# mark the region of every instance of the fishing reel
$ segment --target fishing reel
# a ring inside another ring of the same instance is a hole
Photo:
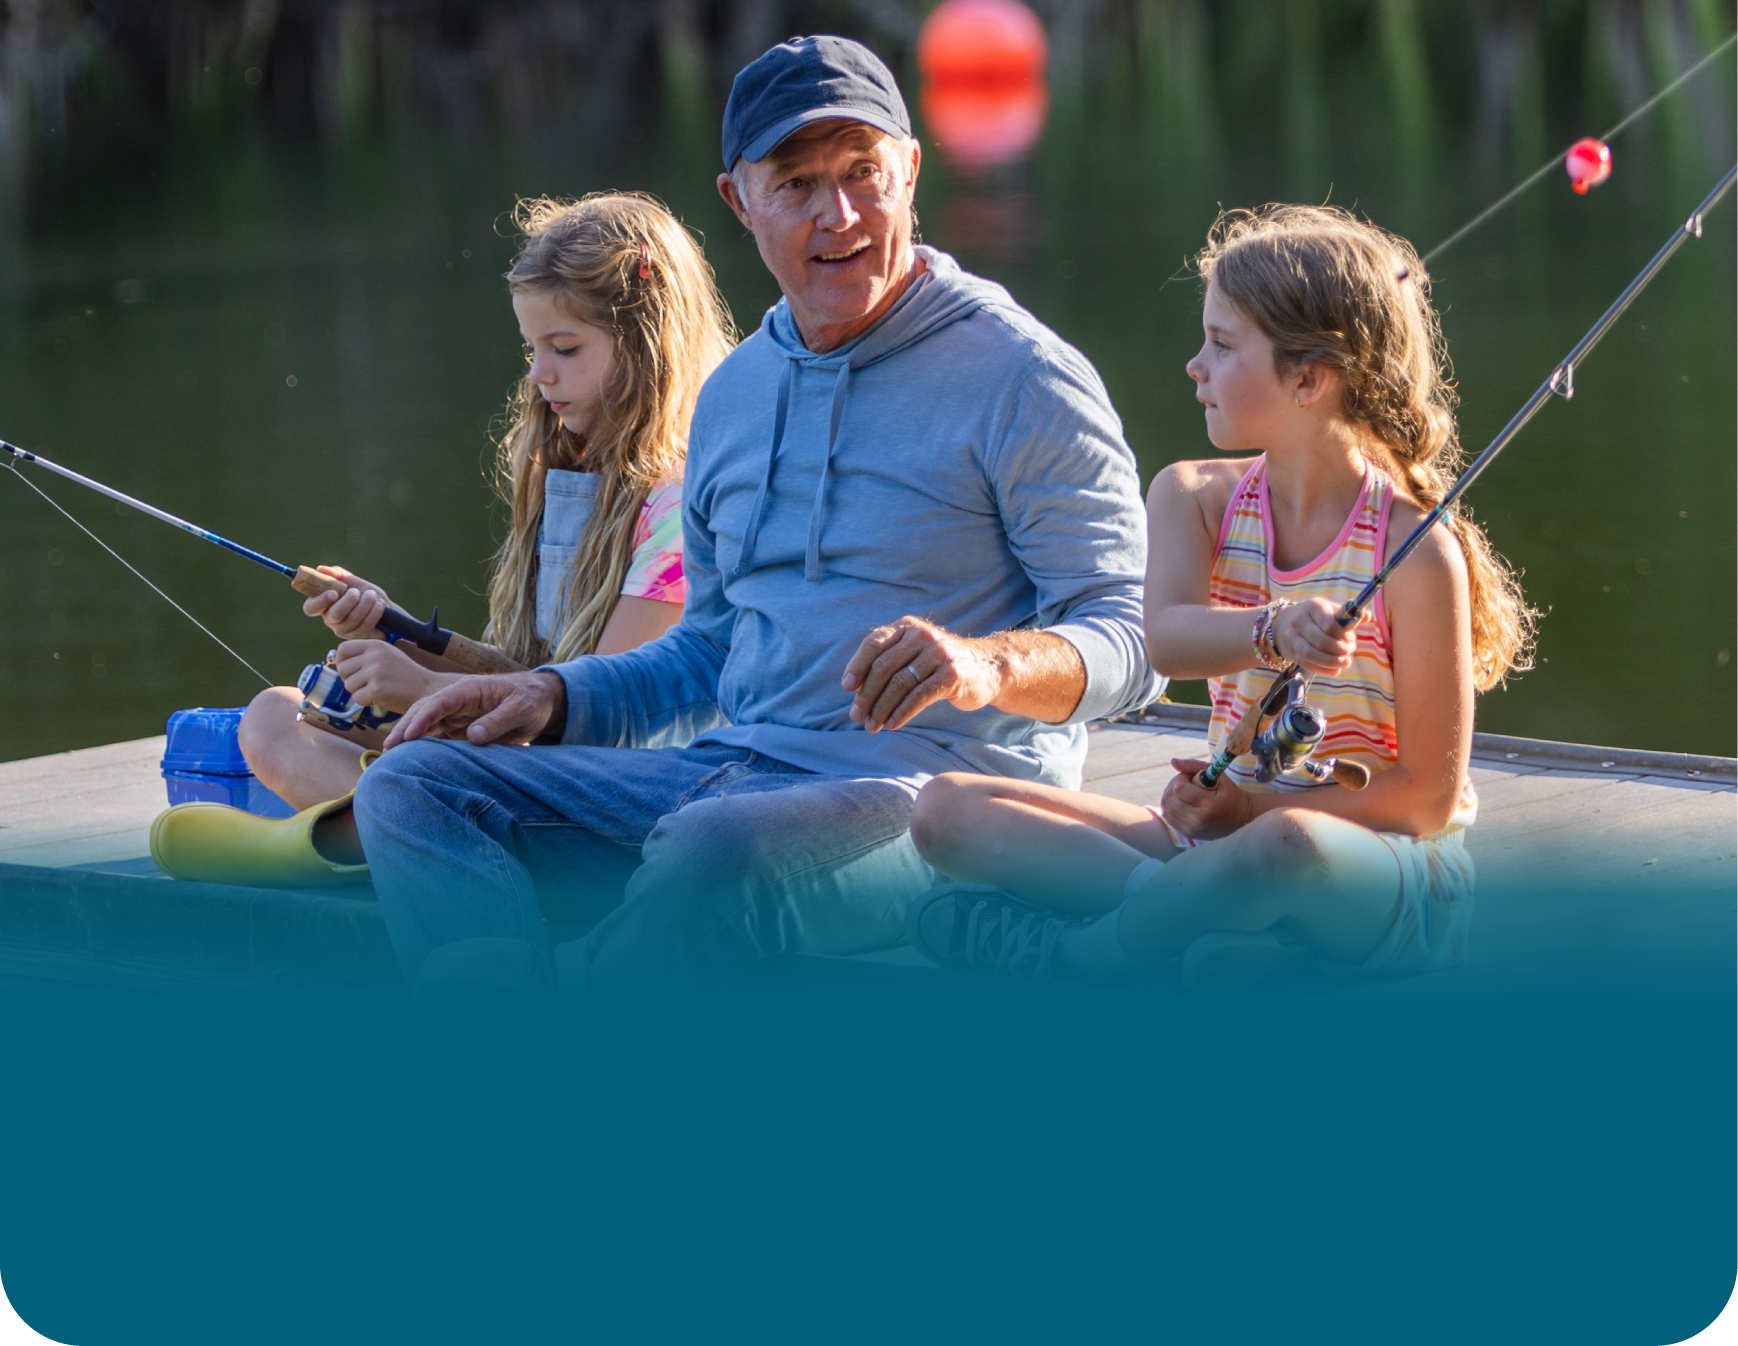
[[[1282,774],[1301,773],[1320,783],[1335,782],[1356,791],[1367,785],[1371,774],[1359,763],[1331,758],[1318,762],[1311,757],[1325,734],[1327,723],[1324,712],[1306,702],[1309,679],[1295,668],[1280,676],[1263,700],[1260,725],[1247,751],[1256,758],[1256,780],[1266,785]]]
[[[359,703],[352,697],[335,668],[335,651],[329,653],[325,663],[307,665],[298,679],[298,687],[303,693],[297,718],[346,734],[355,729],[384,730],[401,717],[401,713]]]

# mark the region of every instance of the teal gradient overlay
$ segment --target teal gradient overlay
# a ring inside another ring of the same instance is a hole
[[[0,1221],[0,1272],[17,1311],[46,1336],[75,1343],[697,1341],[1672,1342],[1718,1315],[1735,1278],[1732,914],[1689,932],[1659,893],[1647,937],[1548,934],[1474,949],[1467,967],[1391,987],[1306,982],[1252,1001],[1204,1001],[1163,988],[1117,993],[790,964],[763,967],[727,996],[571,1007],[431,1004],[387,994],[303,993],[293,998],[5,990],[9,1103],[0,1116],[9,1170]]]

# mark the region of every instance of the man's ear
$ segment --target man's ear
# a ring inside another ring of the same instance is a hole
[[[914,136],[910,142],[909,186],[914,197],[916,184],[920,170],[922,153],[919,141]]]
[[[753,229],[745,204],[734,178],[729,173],[721,173],[717,179],[717,188],[722,198],[739,220],[745,229],[752,233]]]

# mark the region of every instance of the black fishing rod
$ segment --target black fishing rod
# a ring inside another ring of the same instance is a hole
[[[1518,411],[1362,589],[1338,611],[1335,620],[1342,629],[1355,625],[1384,583],[1499,454],[1553,396],[1568,400],[1574,396],[1574,374],[1577,366],[1641,293],[1680,246],[1691,238],[1702,237],[1704,216],[1723,198],[1738,177],[1738,165],[1727,171],[1706,197]],[[1282,689],[1300,681],[1300,669],[1292,663],[1279,672],[1269,690],[1228,733],[1223,749],[1197,779],[1205,788],[1212,788],[1226,769],[1258,740],[1262,721],[1278,714],[1299,697],[1282,695]]]
[[[288,565],[1,439],[0,450],[10,456],[9,466],[16,472],[19,462],[35,465],[289,578],[294,589],[310,597],[323,593],[343,593],[349,586],[310,567]],[[379,629],[409,641],[472,672],[487,673],[521,671],[521,666],[494,648],[474,641],[438,625],[438,607],[426,623],[389,604],[378,624]]]

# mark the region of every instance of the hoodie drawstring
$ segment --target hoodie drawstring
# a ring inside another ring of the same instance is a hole
[[[753,506],[740,553],[732,573],[737,577],[747,574],[752,567],[758,535],[766,511],[777,458],[785,429],[790,395],[795,373],[795,363],[787,359],[780,382],[776,405],[774,428],[766,469]]]
[[[820,545],[826,510],[830,470],[853,365],[848,361],[840,367],[835,381],[831,407],[828,441],[810,519],[805,555],[805,581],[818,582],[821,577],[820,566]]]
[[[832,462],[853,366],[848,360],[838,368],[832,397],[828,439],[811,512],[805,554],[804,579],[810,583],[821,579],[820,551]],[[765,472],[753,506],[733,575],[740,577],[752,570],[758,536],[769,504],[770,490],[784,433],[797,361],[787,360],[779,386],[773,435]]]

